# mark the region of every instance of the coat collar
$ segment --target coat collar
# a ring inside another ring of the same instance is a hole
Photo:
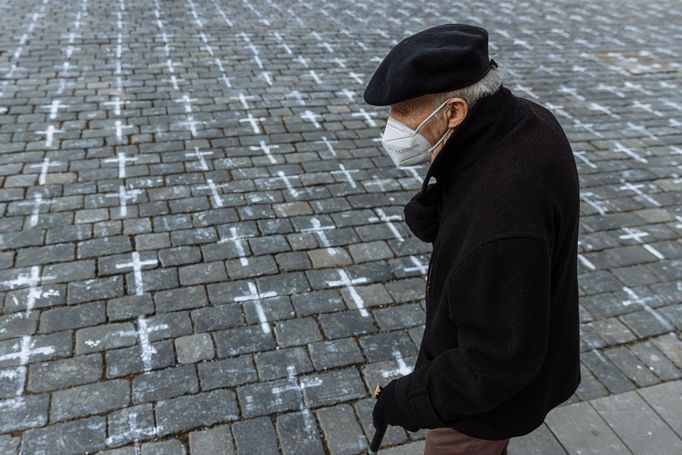
[[[446,142],[442,149],[430,165],[422,185],[422,191],[426,191],[429,180],[433,175],[439,183],[443,183],[460,171],[477,160],[508,132],[519,119],[515,118],[514,111],[518,101],[507,87],[502,84],[497,91],[490,95],[479,99],[470,109],[468,114]]]

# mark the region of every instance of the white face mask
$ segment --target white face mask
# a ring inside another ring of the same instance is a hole
[[[407,166],[429,161],[431,152],[440,144],[452,128],[448,128],[441,138],[432,146],[422,134],[417,132],[420,128],[440,110],[447,102],[447,100],[434,111],[414,130],[389,116],[381,142],[385,150],[396,166]]]

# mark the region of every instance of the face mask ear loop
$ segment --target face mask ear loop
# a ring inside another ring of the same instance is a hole
[[[434,111],[423,121],[417,127],[414,131],[415,131],[415,133],[429,120],[435,115],[439,112],[442,107],[446,105],[448,100],[446,100]]]

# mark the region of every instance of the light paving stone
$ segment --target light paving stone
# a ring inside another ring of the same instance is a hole
[[[178,361],[178,362],[183,364],[190,363],[195,363],[200,361],[212,359],[215,355],[213,343],[211,336],[207,333],[202,333],[193,335],[181,337],[175,339],[175,345]]]
[[[547,414],[545,421],[549,428],[563,446],[571,453],[597,454],[610,453],[627,453],[628,449],[603,419],[588,402],[579,402],[555,408]]]
[[[549,429],[545,422],[536,429],[530,433],[521,437],[517,437],[511,438],[508,447],[509,454],[550,455],[567,455],[566,451]]]
[[[682,449],[682,439],[672,431],[656,413],[636,392],[634,391],[591,400],[591,405],[596,410],[633,453],[679,453]]]
[[[19,448],[20,438],[7,435],[2,435],[0,438],[0,453],[11,455],[15,455],[19,453]]]
[[[682,415],[679,411],[682,400],[682,381],[678,380],[642,388],[636,391],[647,403],[666,423],[671,428],[679,435],[682,435]]]
[[[682,342],[675,333],[670,332],[670,333],[655,337],[650,340],[677,368],[682,368]]]

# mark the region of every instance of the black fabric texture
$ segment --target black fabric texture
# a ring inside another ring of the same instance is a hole
[[[381,393],[378,398],[373,410],[373,424],[377,429],[383,423],[396,426],[400,426],[409,431],[417,432],[420,428],[411,414],[404,412],[396,398],[395,393],[395,379],[383,387]]]
[[[438,230],[440,215],[440,204],[441,200],[440,185],[436,183],[430,183],[425,191],[420,191],[412,197],[410,201],[404,206],[404,217],[411,231],[420,239],[425,242],[433,242],[437,234]]]
[[[366,87],[363,96],[366,103],[377,106],[387,106],[405,100],[428,94],[455,90],[472,84],[483,78],[496,63],[488,54],[488,33],[484,28],[468,24],[450,23],[428,28],[403,39],[391,49],[376,69]]]
[[[580,384],[577,257],[580,205],[577,168],[570,144],[554,115],[542,105],[515,95],[503,85],[498,91],[477,101],[429,166],[420,192],[405,207],[406,222],[416,236],[433,244],[426,286],[426,322],[414,372],[395,380],[395,393],[404,410],[408,408],[421,428],[450,427],[476,438],[496,440],[526,435],[542,424],[547,412],[570,397]],[[441,207],[429,215],[424,207],[431,207],[437,192]],[[427,219],[437,219],[437,226],[428,226]],[[428,200],[417,207],[413,200]],[[437,187],[428,181],[435,176]]]

